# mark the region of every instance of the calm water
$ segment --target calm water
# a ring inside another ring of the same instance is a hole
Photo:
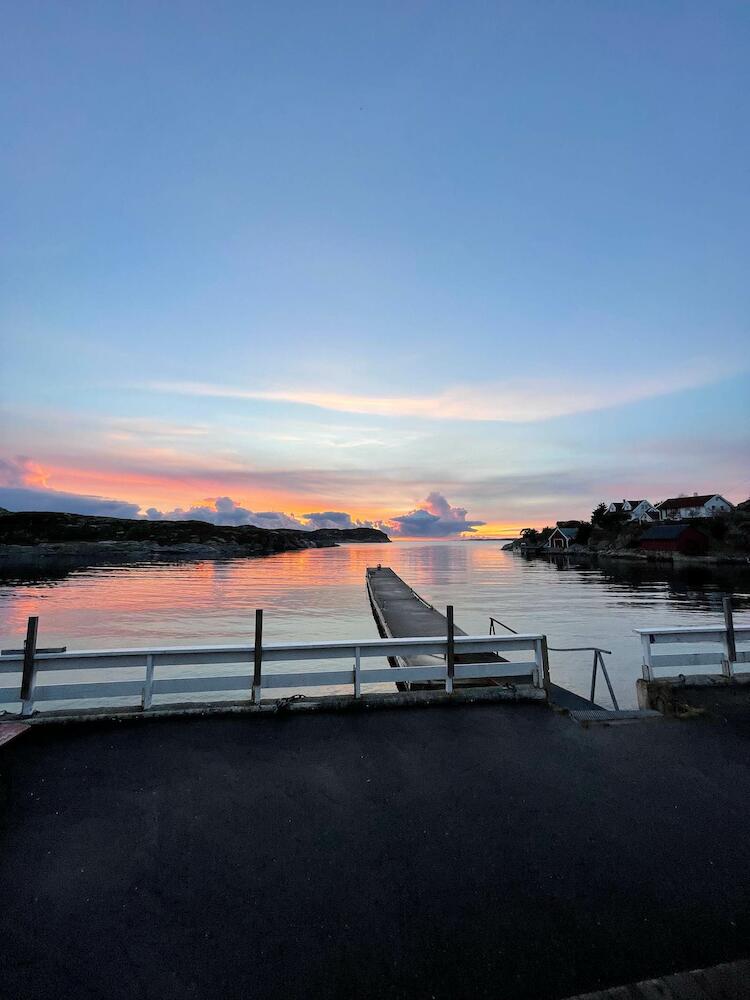
[[[451,601],[456,608],[456,622],[470,634],[487,634],[490,613],[518,631],[547,633],[550,645],[599,645],[613,651],[606,661],[621,705],[635,705],[635,679],[640,676],[639,642],[632,632],[633,627],[687,625],[721,621],[721,593],[734,593],[740,621],[747,621],[750,604],[750,569],[714,571],[701,567],[674,572],[667,566],[611,564],[605,569],[527,559],[501,551],[501,543],[413,541],[379,545],[353,544],[337,548],[288,553],[264,559],[80,570],[60,580],[0,586],[0,646],[20,646],[28,615],[40,615],[40,645],[67,645],[68,649],[239,642],[251,641],[255,607],[264,608],[266,638],[271,642],[377,637],[364,586],[365,567],[380,562],[391,566],[420,594],[441,609]],[[551,654],[552,680],[583,694],[589,693],[591,654]]]

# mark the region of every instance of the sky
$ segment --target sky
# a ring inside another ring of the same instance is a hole
[[[143,517],[187,517],[267,526],[385,524],[393,536],[497,535],[587,515],[600,500],[718,492],[736,503],[750,495],[750,5],[725,2],[433,2],[307,3],[199,2],[26,2],[3,5],[0,78],[0,506]]]

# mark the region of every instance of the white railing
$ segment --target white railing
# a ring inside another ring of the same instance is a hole
[[[165,703],[178,703],[186,696],[232,694],[259,704],[265,692],[327,686],[352,686],[352,696],[359,699],[363,684],[436,681],[451,692],[454,679],[529,677],[528,685],[541,693],[544,686],[543,635],[521,635],[508,637],[488,636],[454,636],[455,655],[518,652],[530,653],[532,657],[510,662],[453,662],[449,671],[448,637],[409,638],[294,644],[254,644],[42,652],[27,643],[26,650],[7,651],[0,656],[0,705],[20,704],[20,715],[62,709],[59,703],[130,698],[138,702],[143,710],[151,709],[154,697],[161,696]],[[297,672],[267,672],[262,665],[309,660],[349,660],[351,667],[331,670],[310,669]],[[362,667],[362,659],[434,657],[434,662],[400,667]],[[89,671],[91,679],[54,683],[55,673]],[[191,668],[189,676],[158,676],[160,668]],[[235,672],[199,672],[201,667],[243,666],[248,669]],[[102,672],[125,671],[132,676],[124,678],[96,676]],[[54,710],[45,706],[56,703]]]
[[[643,658],[643,675],[646,680],[654,680],[654,670],[670,669],[673,674],[697,673],[704,674],[718,673],[730,679],[737,670],[750,663],[750,650],[737,650],[737,643],[750,643],[750,627],[698,626],[699,627],[634,629],[641,638]],[[710,644],[718,648],[697,652],[691,651],[679,652],[655,653],[653,648],[672,644]],[[719,668],[715,669],[691,669],[700,667]]]

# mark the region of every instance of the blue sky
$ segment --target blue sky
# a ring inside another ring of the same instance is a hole
[[[362,519],[388,519],[418,508],[434,492],[493,528],[584,515],[600,498],[719,491],[737,500],[750,493],[748,307],[750,7],[739,3],[446,3],[310,4],[194,3],[28,3],[7,7],[0,56],[3,218],[0,240],[1,406],[5,488],[64,506],[92,496],[158,510],[214,509],[217,496],[253,512],[347,511]]]

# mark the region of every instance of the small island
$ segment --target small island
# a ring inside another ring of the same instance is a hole
[[[350,542],[387,543],[391,540],[383,531],[371,528],[301,530],[291,529],[271,530],[250,525],[220,526],[201,520],[174,521],[118,518],[50,512],[11,512],[0,509],[0,572],[27,568],[57,570],[76,566],[220,558],[258,557],[305,549],[331,547]]]

